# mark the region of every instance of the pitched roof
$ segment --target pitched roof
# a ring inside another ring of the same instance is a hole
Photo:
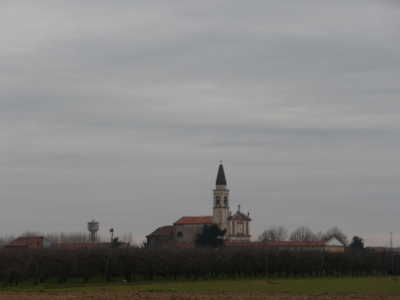
[[[220,164],[219,167],[216,181],[216,185],[227,185],[226,179],[225,176],[224,169],[222,164]]]
[[[43,239],[43,237],[20,237],[5,245],[5,247],[26,247],[31,244],[41,242]]]
[[[174,223],[174,225],[189,224],[212,224],[213,222],[213,216],[189,216],[187,217],[183,217],[178,220]]]
[[[236,212],[233,216],[232,214],[228,219],[232,220],[237,219],[243,219],[251,221],[252,219],[248,216],[240,212]]]
[[[313,247],[324,246],[326,242],[324,241],[268,241],[267,243],[267,247],[274,247],[272,246],[280,247],[278,246],[285,247],[306,247],[304,246]],[[225,241],[225,246],[228,247],[265,247],[264,243],[260,241]],[[193,242],[190,242],[186,243],[178,243],[174,245],[180,247],[185,248],[191,248],[195,247],[195,243]]]
[[[169,236],[173,234],[173,226],[171,225],[166,225],[168,226],[163,226],[158,228],[150,234],[146,236]]]

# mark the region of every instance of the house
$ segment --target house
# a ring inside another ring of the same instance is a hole
[[[12,250],[19,249],[42,249],[50,247],[52,244],[50,241],[43,237],[39,236],[40,237],[20,237],[5,245],[4,248],[7,249],[14,249]]]
[[[165,226],[163,226],[158,228],[150,234],[146,236],[147,240],[147,245],[150,246],[157,246],[168,243],[172,241],[173,231],[173,227],[175,226],[169,225]]]
[[[202,233],[202,229],[204,225],[213,225],[213,216],[208,216],[192,217],[183,217],[176,221],[173,225],[173,233],[174,241],[179,242],[190,242],[194,241],[197,234]]]
[[[252,220],[249,215],[249,213],[245,214],[240,211],[241,206],[237,205],[238,209],[233,215],[230,209],[230,192],[227,188],[227,182],[223,166],[221,161],[218,169],[215,188],[213,191],[213,198],[212,202],[213,208],[213,216],[186,216],[182,217],[172,224],[172,233],[169,226],[160,227],[146,237],[148,245],[160,245],[168,242],[181,243],[189,243],[194,241],[197,234],[202,232],[202,228],[206,225],[218,224],[221,230],[226,230],[225,240],[230,241],[250,241],[250,223]]]
[[[300,251],[316,251],[339,252],[344,252],[345,245],[339,241],[336,237],[332,237],[326,241],[275,241],[259,242],[261,241],[253,242],[226,242],[226,247],[265,247],[269,249],[289,250]]]

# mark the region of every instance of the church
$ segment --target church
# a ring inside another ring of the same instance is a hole
[[[239,204],[237,210],[233,215],[230,209],[230,200],[229,189],[227,189],[227,182],[222,161],[219,166],[216,181],[216,185],[213,191],[213,198],[212,202],[213,208],[213,216],[186,216],[182,217],[171,225],[163,226],[158,228],[146,237],[148,246],[154,246],[169,243],[190,243],[195,240],[196,234],[201,233],[204,225],[211,225],[217,223],[222,230],[226,229],[225,240],[235,242],[250,241],[250,225],[251,219],[249,213],[245,214],[240,211],[241,206]]]

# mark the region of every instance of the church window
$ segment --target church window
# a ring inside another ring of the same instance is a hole
[[[178,232],[177,235],[178,237],[182,237],[183,236],[182,232]]]
[[[220,207],[220,198],[218,195],[216,198],[216,207]]]
[[[224,202],[223,203],[224,207],[227,207],[227,198],[228,197],[224,196]]]

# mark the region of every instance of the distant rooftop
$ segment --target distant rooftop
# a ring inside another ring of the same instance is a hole
[[[6,245],[4,246],[7,247],[26,247],[32,244],[37,243],[41,243],[41,242],[43,239],[43,237],[39,236],[35,237],[19,237]]]
[[[147,236],[171,236],[173,233],[173,226],[171,225],[167,225],[158,228],[150,234]]]
[[[213,222],[213,216],[187,216],[181,218],[174,223],[174,225],[177,224],[212,224]]]

